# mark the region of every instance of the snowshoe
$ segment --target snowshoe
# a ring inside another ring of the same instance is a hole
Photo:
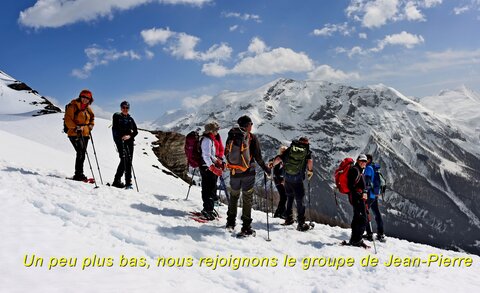
[[[303,232],[307,231],[311,229],[311,226],[309,224],[305,223],[299,223],[297,226],[297,230]]]
[[[373,240],[373,234],[365,234],[361,236],[363,237],[362,238],[368,241],[372,242]]]
[[[110,185],[117,188],[125,188],[125,184],[120,181],[115,181]]]
[[[340,245],[345,246],[349,246],[360,247],[365,249],[369,249],[371,247],[367,245],[362,241],[358,242],[360,243],[353,244],[344,240],[344,241],[341,242]]]
[[[386,242],[386,238],[384,234],[377,234],[376,240],[378,240],[380,242],[384,243]]]
[[[134,189],[133,188],[133,187],[130,183],[129,185],[125,185],[125,189],[128,190]]]
[[[257,232],[250,227],[247,228],[243,227],[239,233],[236,234],[237,238],[245,238],[250,236],[255,237]]]
[[[284,223],[280,224],[283,226],[286,226],[294,224],[296,222],[292,219],[286,219]]]

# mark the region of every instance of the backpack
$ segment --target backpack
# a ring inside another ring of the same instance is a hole
[[[232,175],[236,173],[242,173],[248,170],[250,166],[251,157],[250,150],[250,144],[251,138],[248,132],[244,131],[237,127],[231,129],[228,133],[225,150],[225,155],[227,162],[226,167],[232,171]]]
[[[374,171],[373,190],[374,194],[376,195],[380,194],[384,194],[386,189],[386,181],[383,175],[379,170],[380,170],[380,165],[378,164],[372,164]]]
[[[351,168],[354,164],[354,160],[351,158],[347,158],[343,159],[339,166],[335,171],[335,182],[336,186],[340,193],[347,194],[351,193],[350,192],[348,185],[348,173]]]
[[[191,132],[187,134],[185,141],[184,150],[187,158],[188,166],[189,164],[192,168],[196,168],[202,165],[202,157],[201,152],[200,141],[201,139],[199,134],[195,131],[191,131]]]
[[[300,142],[296,140],[293,140],[289,148],[287,156],[285,160],[284,166],[285,174],[288,175],[293,176],[301,174],[304,170],[304,167],[306,162],[306,158],[309,153],[309,145]]]
[[[65,122],[65,116],[67,112],[68,107],[73,104],[71,103],[70,103],[65,106],[65,112],[63,120],[63,131],[64,133],[68,133],[68,128]],[[77,107],[76,109],[78,110],[74,112],[74,120],[76,120],[76,118],[79,112],[80,112]]]

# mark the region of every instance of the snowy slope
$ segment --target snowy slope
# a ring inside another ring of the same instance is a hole
[[[282,227],[277,219],[270,219],[272,242],[267,242],[265,213],[253,212],[253,226],[257,231],[257,237],[238,240],[224,230],[226,206],[219,209],[223,219],[202,225],[188,218],[188,211],[201,208],[200,189],[194,186],[187,202],[184,198],[189,185],[151,166],[160,165],[151,150],[152,134],[141,131],[136,142],[134,165],[140,192],[121,190],[104,186],[94,190],[91,185],[63,179],[73,172],[74,152],[67,139],[60,130],[62,114],[54,114],[37,117],[0,116],[0,194],[2,201],[0,208],[1,229],[0,234],[0,292],[260,292],[342,292],[346,291],[365,292],[381,291],[400,292],[411,290],[474,292],[479,287],[480,257],[439,249],[392,238],[386,243],[376,243],[380,262],[387,261],[391,254],[402,257],[426,257],[432,253],[450,257],[472,257],[474,266],[465,268],[415,267],[411,268],[361,267],[358,263],[362,257],[373,254],[373,250],[337,246],[338,242],[349,237],[349,230],[320,225],[307,233],[298,232],[292,227]],[[94,131],[94,137],[104,181],[111,180],[118,162],[111,137],[110,121],[98,119]],[[229,267],[211,268],[197,266],[200,257],[217,257],[275,257],[279,259],[279,266],[265,268],[245,267],[234,270]],[[357,263],[352,267],[335,268],[317,267],[302,271],[301,262],[291,268],[282,267],[284,254],[294,257],[300,261],[304,257],[354,257]],[[193,257],[193,267],[173,268],[156,267],[156,257]],[[146,258],[151,268],[118,268],[119,255]],[[113,267],[81,268],[83,257],[114,257]],[[55,267],[48,270],[49,257],[78,257],[78,262],[74,268]],[[23,262],[26,254],[30,257],[35,254],[46,259],[42,267],[24,267]]]
[[[0,107],[0,114],[7,114],[28,115],[30,116],[51,113],[60,112],[60,109],[54,105],[44,97],[39,95],[35,90],[33,90],[25,84],[16,80],[12,77],[0,70],[0,103],[3,107]]]
[[[338,217],[345,222],[349,223],[350,207],[345,196],[340,196],[340,206],[336,207],[333,192],[333,173],[340,160],[346,157],[355,157],[360,153],[373,153],[376,162],[380,163],[389,183],[389,189],[383,203],[388,233],[404,238],[445,247],[457,247],[480,254],[480,204],[476,196],[480,188],[480,159],[479,138],[440,112],[432,104],[427,107],[410,99],[393,88],[383,85],[356,88],[351,86],[320,81],[297,81],[289,79],[278,79],[259,88],[243,92],[223,92],[204,104],[194,113],[188,114],[163,125],[163,128],[181,132],[185,134],[194,129],[203,127],[208,120],[217,119],[225,133],[243,113],[250,115],[254,122],[254,132],[259,134],[265,158],[272,158],[280,144],[288,144],[291,140],[304,135],[309,136],[311,146],[315,153],[314,161],[316,170],[312,187],[312,200],[316,210],[330,217]]]

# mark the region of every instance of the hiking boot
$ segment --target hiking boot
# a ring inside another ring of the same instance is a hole
[[[78,181],[86,181],[87,179],[87,177],[83,174],[75,174],[72,178],[73,180]]]
[[[111,186],[118,188],[125,188],[125,184],[124,184],[120,181],[114,181]]]
[[[297,226],[297,230],[303,232],[308,231],[310,229],[310,225],[306,223],[299,223]]]
[[[255,230],[253,230],[250,226],[248,227],[242,227],[241,232],[242,235],[247,236],[254,235],[256,234]]]
[[[373,241],[373,234],[366,234],[362,235],[362,238],[371,242]]]
[[[275,212],[273,217],[276,218],[280,218],[285,219],[284,213],[281,211],[277,209]]]
[[[213,211],[206,211],[205,209],[201,211],[202,216],[207,220],[209,220],[210,221],[215,219],[215,217],[213,213]]]
[[[126,184],[125,187],[125,189],[133,189],[133,186],[130,184]]]
[[[226,230],[230,231],[234,231],[235,225],[235,223],[227,222],[226,226]]]
[[[384,234],[377,234],[377,235],[376,239],[381,242],[383,243],[386,242],[386,238]]]
[[[281,225],[291,225],[295,223],[294,219],[293,218],[287,219],[289,218],[285,219],[285,222]]]
[[[367,247],[367,245],[363,242],[365,241],[361,240],[357,242],[353,242],[349,241],[348,245],[352,246],[361,247]]]

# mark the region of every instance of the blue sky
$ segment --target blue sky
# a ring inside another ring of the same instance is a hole
[[[183,107],[194,107],[223,90],[243,90],[252,89],[280,77],[299,79],[322,79],[358,86],[381,83],[394,87],[406,95],[419,97],[436,94],[441,90],[465,85],[476,91],[480,91],[480,0],[300,0],[247,0],[237,1],[215,0],[37,0],[33,1],[3,1],[0,10],[0,30],[1,34],[0,69],[30,85],[44,95],[52,97],[63,106],[83,88],[92,89],[96,105],[109,112],[117,111],[119,102],[125,99],[131,101],[133,113],[139,121],[155,119],[167,110]]]

